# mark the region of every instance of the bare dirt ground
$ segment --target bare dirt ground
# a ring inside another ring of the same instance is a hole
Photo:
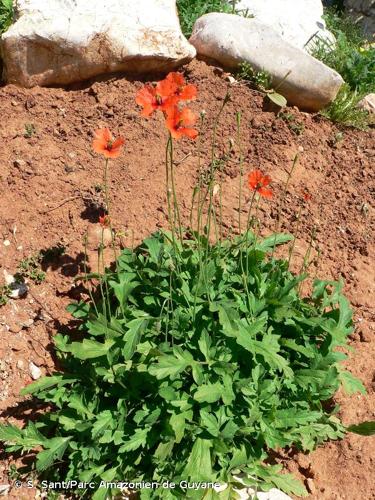
[[[29,366],[30,360],[46,374],[54,371],[52,336],[70,320],[65,305],[80,297],[81,290],[73,278],[83,270],[83,242],[86,231],[98,224],[98,187],[102,182],[102,160],[91,151],[92,133],[97,128],[106,126],[126,139],[123,156],[111,163],[112,218],[116,231],[123,231],[125,244],[136,243],[158,228],[167,226],[164,163],[166,133],[161,116],[141,118],[133,97],[143,82],[127,80],[120,75],[65,89],[20,89],[11,85],[0,88],[0,114],[2,121],[0,132],[0,283],[3,277],[3,270],[14,273],[20,261],[44,249],[60,245],[65,246],[65,255],[45,263],[46,279],[41,285],[30,284],[30,292],[25,299],[11,301],[0,309],[0,420],[23,424],[36,410],[23,403],[18,391],[31,381]],[[242,112],[242,142],[246,172],[258,167],[272,177],[276,197],[271,203],[262,203],[259,213],[265,231],[275,230],[278,203],[294,156],[300,150],[300,158],[287,191],[282,211],[282,229],[296,233],[298,239],[293,260],[294,269],[299,269],[313,231],[317,231],[314,256],[320,251],[320,257],[310,271],[321,278],[346,280],[345,291],[354,308],[356,329],[349,342],[354,349],[347,363],[348,369],[363,381],[369,394],[349,396],[340,391],[336,398],[344,424],[373,420],[375,415],[375,315],[374,304],[375,274],[374,257],[375,131],[341,130],[320,116],[306,114],[288,108],[289,118],[277,118],[274,113],[262,111],[262,95],[241,84],[230,87],[231,100],[226,106],[218,131],[218,150],[227,157],[223,173],[224,225],[236,232],[239,176],[238,151],[232,145],[236,135],[235,112]],[[309,455],[286,453],[281,458],[287,468],[303,480],[310,491],[310,500],[370,500],[375,498],[374,460],[374,439],[351,435],[342,441],[328,443]],[[187,79],[198,86],[199,97],[191,106],[196,111],[206,110],[206,123],[211,125],[229,86],[226,76],[221,70],[196,61],[184,68]],[[191,193],[197,177],[198,153],[190,141],[180,141],[176,147],[177,185],[186,225],[188,220]],[[7,492],[10,498],[34,498],[35,490],[11,490]],[[203,165],[208,163],[209,135],[209,129],[202,136]],[[0,471],[0,483],[7,484],[8,459],[4,453]],[[311,200],[307,204],[302,201],[302,190],[311,194]],[[89,257],[94,261],[95,251]]]

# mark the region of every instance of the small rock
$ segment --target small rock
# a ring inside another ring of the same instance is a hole
[[[21,370],[24,368],[24,364],[23,360],[18,360],[16,364],[17,368]]]
[[[315,494],[316,492],[316,487],[314,483],[312,478],[307,478],[306,481],[306,486],[308,490],[311,494]]]
[[[230,84],[234,84],[238,82],[237,81],[232,75],[228,75],[226,78],[226,79]]]
[[[4,240],[3,242],[4,246],[6,246],[7,247],[11,245],[11,242],[8,240]]]
[[[42,376],[42,372],[38,366],[37,366],[32,362],[30,362],[29,365],[29,369],[30,375],[33,380],[37,380]]]
[[[11,485],[9,484],[3,484],[1,485],[0,486],[0,496],[8,496],[10,489]]]
[[[19,299],[27,295],[28,289],[26,283],[22,282],[16,282],[16,281],[9,285],[11,290],[7,297],[14,299]]]
[[[15,333],[15,334],[19,333],[22,329],[22,327],[19,323],[15,322],[9,322],[8,326],[11,333]]]
[[[9,298],[18,299],[23,297],[27,294],[28,290],[28,288],[25,282],[20,282],[16,280],[14,276],[9,273],[5,270],[3,271],[5,282],[9,287],[10,291],[8,295]]]
[[[21,323],[21,324],[24,329],[28,329],[29,328],[34,324],[34,320],[31,318],[29,318],[29,319]]]
[[[360,329],[359,332],[360,341],[362,342],[369,343],[375,338],[375,332],[370,329],[369,325],[365,324],[363,324]]]
[[[110,245],[112,241],[112,233],[110,228],[102,228],[99,224],[94,226],[90,226],[87,233],[87,247],[91,250],[95,250],[101,247],[101,246],[106,247]]]
[[[20,159],[15,159],[13,163],[15,167],[20,168],[21,168],[25,167],[26,163],[24,160]]]
[[[375,114],[375,93],[371,93],[364,97],[358,104],[358,108],[368,111],[371,114]]]

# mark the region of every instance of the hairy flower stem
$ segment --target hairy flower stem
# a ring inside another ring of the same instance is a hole
[[[290,245],[288,253],[288,270],[290,267],[291,261],[294,251],[296,243],[297,237],[301,223],[301,219],[302,207],[300,207],[296,217],[297,217],[297,225],[294,233],[295,233],[292,244]]]
[[[88,257],[87,246],[87,241],[88,239],[87,234],[87,230],[84,239],[84,260],[83,265],[85,280],[86,285],[87,283],[88,294],[89,292],[90,299],[94,307],[95,311],[98,317],[99,313],[91,290],[91,282],[89,278],[88,279],[87,264]]]
[[[229,101],[230,97],[229,92],[227,92],[223,100],[223,102],[217,115],[214,122],[212,139],[211,148],[211,160],[210,165],[209,186],[208,190],[209,198],[208,215],[207,224],[207,234],[206,255],[208,251],[208,246],[209,238],[211,230],[211,226],[213,207],[213,191],[215,183],[216,162],[215,158],[216,142],[217,132],[220,119],[226,105]]]
[[[237,111],[236,115],[237,133],[237,145],[239,152],[240,157],[239,158],[240,175],[239,186],[239,209],[238,207],[239,213],[238,218],[239,234],[241,234],[242,227],[241,226],[242,197],[243,177],[243,157],[241,139],[241,113]]]
[[[178,229],[178,233],[181,243],[183,239],[181,219],[178,201],[175,184],[174,171],[174,162],[173,155],[174,157],[173,139],[170,133],[168,142],[169,144],[169,157],[170,173],[172,192],[173,197],[174,219],[174,225],[177,220]]]
[[[276,220],[276,224],[274,240],[274,244],[272,250],[271,256],[271,260],[273,259],[276,246],[276,241],[277,235],[280,230],[281,220],[280,216],[282,210],[284,206],[284,203],[291,178],[297,165],[299,157],[298,152],[294,158],[291,170],[288,173],[287,177],[281,196],[280,201],[277,212]]]
[[[310,258],[312,250],[314,246],[316,235],[316,227],[313,227],[310,237],[309,245],[304,256],[302,265],[300,271],[300,275],[304,274],[308,270],[310,263]],[[299,293],[301,293],[302,289],[303,282],[302,281],[299,285]]]
[[[172,235],[173,247],[176,254],[175,230],[174,218],[172,214],[171,193],[172,191],[170,187],[170,178],[169,157],[169,153],[171,137],[169,134],[166,149],[165,165],[166,169],[166,193],[167,199],[168,217],[171,233]]]
[[[115,234],[112,223],[112,219],[110,211],[110,205],[109,184],[108,180],[109,164],[109,159],[107,158],[105,162],[104,175],[104,179],[105,199],[106,209],[108,216],[108,222],[110,231],[111,239],[111,246],[113,251],[116,273],[118,273],[118,258],[116,249]],[[120,308],[124,318],[125,314],[124,308],[122,303],[120,301]],[[104,230],[102,230],[102,244],[103,242],[103,236]],[[104,264],[104,259],[103,262],[103,272],[105,271]]]
[[[256,194],[256,191],[254,191],[251,198],[247,222],[246,230],[243,237],[240,241],[240,261],[243,283],[246,293],[250,310],[251,310],[250,304],[251,304],[250,300],[250,296],[248,286],[248,280],[249,276],[248,271],[248,259],[249,237],[250,223],[252,210]],[[244,267],[243,257],[244,251],[245,246],[246,266]]]

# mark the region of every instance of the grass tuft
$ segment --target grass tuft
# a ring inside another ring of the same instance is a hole
[[[197,19],[205,14],[212,12],[217,12],[232,13],[234,9],[226,0],[177,0],[177,6],[179,14],[182,31],[186,37],[190,37],[194,24]]]

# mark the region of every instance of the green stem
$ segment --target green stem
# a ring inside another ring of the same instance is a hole
[[[242,200],[242,194],[243,172],[243,159],[241,139],[241,135],[240,131],[241,127],[241,114],[239,111],[236,115],[237,129],[237,143],[239,151],[240,157],[239,161],[240,167],[240,171],[239,194],[239,213],[238,220],[239,230],[239,234],[241,234],[242,227],[241,226],[241,222]]]
[[[274,244],[272,250],[271,256],[271,260],[273,259],[275,250],[277,234],[279,233],[280,229],[280,216],[282,208],[283,208],[286,195],[289,185],[290,180],[293,174],[295,169],[298,162],[299,157],[298,153],[294,156],[292,167],[288,174],[281,196],[280,202],[278,208],[276,219],[276,224],[274,240]]]
[[[172,191],[173,196],[174,214],[174,223],[177,219],[178,228],[178,232],[181,243],[183,239],[182,232],[182,228],[181,219],[178,201],[175,184],[174,172],[173,147],[173,139],[170,133],[169,140],[169,153],[170,171]]]

